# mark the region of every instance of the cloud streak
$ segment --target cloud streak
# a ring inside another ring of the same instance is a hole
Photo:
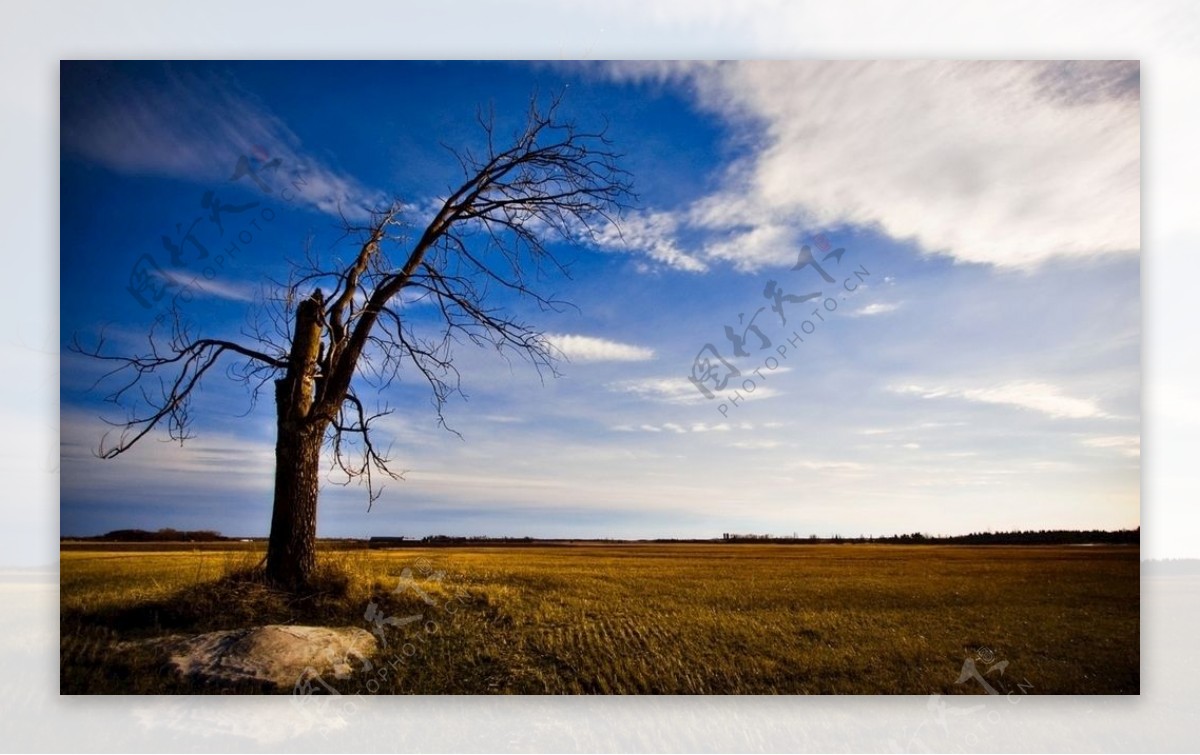
[[[867,305],[850,313],[853,316],[874,316],[894,312],[900,308],[900,304],[895,303],[876,302]]]
[[[609,389],[616,392],[632,394],[643,399],[674,404],[696,404],[705,403],[709,401],[688,378],[664,377],[646,378],[614,382],[609,384]],[[740,401],[760,400],[781,395],[779,391],[768,386],[760,386],[751,393],[746,393]]]
[[[630,362],[647,361],[654,358],[654,351],[648,348],[597,337],[567,334],[546,334],[545,339],[568,360],[577,363],[610,362]]]
[[[187,291],[190,296],[200,296],[238,302],[251,302],[256,300],[256,288],[253,284],[220,281],[216,279],[205,279],[203,275],[183,276],[164,271],[156,275],[169,283],[179,286],[181,291]]]
[[[1136,458],[1140,456],[1140,436],[1131,435],[1129,436],[1107,436],[1087,438],[1082,441],[1085,446],[1104,449],[1112,449],[1123,455]]]
[[[915,385],[894,386],[891,390],[896,393],[919,396],[924,399],[954,398],[977,402],[1010,406],[1038,412],[1053,418],[1088,419],[1095,418],[1111,418],[1093,400],[1067,396],[1061,388],[1052,384],[1038,381],[1015,381],[993,386],[978,388],[926,387]]]
[[[110,70],[92,86],[72,88],[73,99],[63,104],[62,135],[64,150],[83,156],[120,173],[169,177],[205,183],[224,183],[236,174],[239,159],[246,157],[267,164],[278,158],[277,184],[290,183],[299,202],[323,213],[361,219],[384,199],[383,194],[305,153],[299,137],[263,103],[229,79],[168,70],[164,82],[120,76]],[[250,178],[239,179],[249,187]]]

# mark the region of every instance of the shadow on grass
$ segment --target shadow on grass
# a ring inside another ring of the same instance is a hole
[[[90,611],[66,610],[60,616],[60,694],[141,694],[250,693],[272,691],[269,687],[249,683],[217,686],[178,677],[162,650],[149,645],[138,645],[137,640],[270,624],[341,625],[362,624],[363,603],[352,594],[350,577],[334,566],[322,566],[308,589],[296,594],[282,591],[269,584],[260,568],[236,571],[213,581],[193,584],[165,598]]]

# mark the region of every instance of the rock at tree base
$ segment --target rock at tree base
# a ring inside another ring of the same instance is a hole
[[[187,637],[174,636],[127,644],[154,647],[169,656],[169,663],[183,676],[219,684],[261,684],[264,688],[290,690],[305,676],[315,672],[330,679],[344,678],[362,666],[376,648],[376,639],[364,629],[350,627],[338,628],[280,625],[268,625],[257,627],[219,631]]]

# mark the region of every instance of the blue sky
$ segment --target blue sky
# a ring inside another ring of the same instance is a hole
[[[326,481],[318,528],[324,536],[463,534],[603,537],[714,536],[727,531],[842,535],[1138,525],[1140,452],[1139,95],[1136,63],[709,63],[662,63],[63,63],[61,117],[61,532],[86,535],[124,527],[210,528],[237,535],[265,535],[270,513],[274,417],[267,400],[252,406],[244,386],[214,373],[195,400],[195,439],[181,447],[152,437],[110,462],[91,455],[119,408],[105,402],[98,365],[65,349],[74,333],[124,351],[139,349],[164,300],[145,307],[128,290],[145,254],[187,292],[181,308],[204,335],[237,338],[267,279],[282,280],[307,248],[326,257],[350,255],[336,217],[393,195],[420,208],[457,178],[455,161],[442,147],[478,144],[477,107],[493,108],[502,133],[513,128],[532,93],[564,92],[564,109],[583,125],[606,124],[639,194],[636,208],[590,243],[558,249],[572,277],[548,276],[539,286],[578,307],[547,314],[525,302],[496,299],[549,334],[567,356],[560,378],[541,381],[532,367],[465,346],[456,352],[467,396],[446,406],[447,420],[463,438],[439,430],[428,393],[414,376],[381,396],[397,411],[379,426],[407,479],[390,484],[368,514],[366,490]],[[708,399],[687,379],[708,344],[742,373]],[[263,173],[267,194],[248,177],[229,180],[241,155],[280,169]],[[749,333],[741,359],[724,333],[753,316],[765,341]],[[804,244],[829,258],[827,283],[810,267],[793,270]],[[783,300],[785,323],[763,294],[771,282],[788,295],[822,294],[806,303]],[[188,228],[210,256],[182,243],[182,265],[172,265],[163,237],[178,245]],[[201,203],[222,205],[223,235]],[[434,313],[416,303],[405,309],[419,323]]]

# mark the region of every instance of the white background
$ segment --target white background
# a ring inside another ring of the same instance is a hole
[[[145,751],[234,749],[487,751],[528,750],[780,751],[1196,750],[1195,710],[1200,699],[1200,665],[1189,635],[1200,617],[1200,577],[1143,578],[1143,695],[1139,698],[1026,698],[983,701],[988,707],[970,712],[960,703],[942,725],[927,698],[479,699],[470,698],[364,699],[315,726],[300,720],[285,699],[62,698],[57,695],[58,381],[58,60],[66,58],[987,58],[1121,58],[1142,60],[1143,154],[1143,558],[1198,558],[1200,401],[1196,391],[1200,341],[1195,335],[1200,152],[1200,5],[1192,2],[865,2],[525,2],[448,4],[358,1],[273,3],[213,0],[183,4],[151,0],[104,3],[65,2],[11,3],[0,6],[0,167],[0,254],[5,262],[0,380],[0,469],[7,485],[0,499],[0,567],[40,568],[0,586],[0,748]]]

